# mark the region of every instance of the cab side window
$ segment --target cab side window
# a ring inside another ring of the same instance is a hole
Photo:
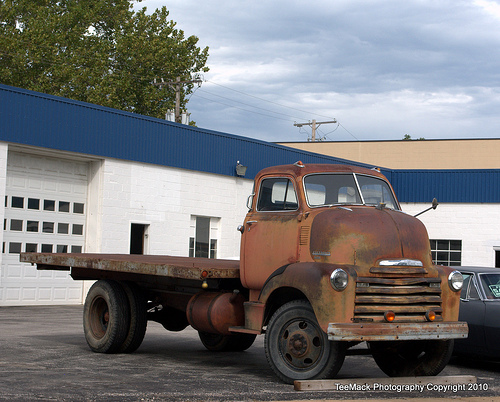
[[[260,188],[257,206],[257,211],[279,211],[298,210],[297,196],[292,181],[287,178],[270,178],[262,180]]]

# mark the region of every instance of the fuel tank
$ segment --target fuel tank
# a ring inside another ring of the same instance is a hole
[[[199,292],[190,299],[187,308],[187,318],[190,325],[198,331],[226,335],[230,335],[229,327],[236,326],[243,326],[245,322],[243,304],[245,300],[241,294],[235,293]]]
[[[310,239],[310,251],[313,261],[372,267],[381,259],[392,259],[403,258],[421,260],[424,266],[432,266],[432,261],[429,240],[426,228],[419,220],[402,212],[388,209],[362,206],[358,207],[335,207],[321,212],[316,215],[311,226]]]

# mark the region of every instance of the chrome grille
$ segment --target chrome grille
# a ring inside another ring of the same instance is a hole
[[[388,311],[394,312],[396,317],[395,322],[426,322],[425,314],[429,311],[433,311],[436,315],[435,321],[442,321],[442,311],[441,282],[440,278],[412,278],[393,277],[389,278],[371,277],[358,277],[356,283],[355,309],[353,321],[358,322],[363,321],[384,322],[384,313]]]

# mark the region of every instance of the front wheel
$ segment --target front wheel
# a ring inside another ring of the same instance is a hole
[[[274,313],[268,324],[265,339],[265,350],[267,359],[271,367],[278,377],[286,383],[292,384],[296,380],[305,380],[331,378],[337,374],[343,363],[345,356],[345,349],[341,343],[329,341],[326,333],[322,330],[317,321],[313,310],[309,302],[305,300],[297,300],[285,304]]]
[[[451,340],[425,340],[421,341],[388,341],[370,342],[370,347],[374,360],[382,371],[390,377],[415,376],[434,376],[440,373],[445,367],[452,355],[454,342]]]

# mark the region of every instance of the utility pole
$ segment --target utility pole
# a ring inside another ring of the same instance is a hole
[[[316,141],[316,130],[320,125],[325,124],[337,123],[337,120],[330,121],[318,122],[314,119],[310,122],[306,123],[294,123],[294,126],[299,127],[301,127],[305,125],[311,126],[312,130],[312,134],[311,141],[314,142]]]
[[[201,87],[202,80],[198,77],[193,78],[195,79],[181,81],[181,77],[176,77],[176,81],[170,82],[165,82],[163,81],[158,83],[154,79],[154,85],[161,87],[167,85],[174,89],[176,95],[175,100],[175,122],[182,123],[182,115],[180,109],[181,94],[182,84],[198,83]]]

